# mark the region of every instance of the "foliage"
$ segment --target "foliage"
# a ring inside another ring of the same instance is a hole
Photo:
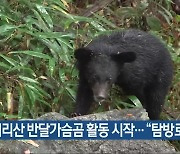
[[[9,118],[35,117],[46,111],[57,111],[67,115],[70,111],[75,98],[75,93],[77,73],[76,69],[74,69],[73,50],[75,47],[76,38],[81,37],[81,33],[87,33],[88,36],[93,36],[95,32],[106,30],[99,23],[90,19],[73,15],[68,13],[70,8],[66,1],[49,0],[49,1],[40,0],[36,1],[34,0],[28,1],[24,0],[12,1],[2,0],[0,8],[0,19],[1,17],[0,26],[0,48],[1,52],[0,57],[0,78],[1,112],[1,116],[5,116]],[[78,29],[80,21],[89,24],[90,30],[84,31]]]
[[[133,1],[133,4],[123,7],[117,7],[114,3],[89,17],[85,17],[76,15],[74,10],[80,11],[74,5],[73,1],[69,0],[32,0],[28,1],[24,0],[2,0],[0,8],[0,86],[0,116],[7,118],[22,118],[29,117],[34,118],[46,112],[52,111],[56,111],[61,113],[67,115],[71,112],[74,105],[77,85],[77,71],[75,68],[75,62],[73,54],[75,48],[88,43],[91,39],[100,34],[123,28],[135,27],[145,30],[150,30],[157,35],[162,38],[167,42],[173,58],[175,68],[175,74],[174,81],[171,93],[168,98],[176,109],[180,101],[179,91],[180,63],[178,47],[178,34],[180,30],[178,24],[180,18],[171,9],[170,0],[157,0],[153,1],[149,0]],[[117,98],[117,90],[112,90],[112,99],[108,101],[105,106],[100,106],[95,112],[101,111],[105,109],[114,108],[122,108],[137,107],[141,106],[137,98],[133,96],[123,97],[121,99]],[[178,103],[174,103],[176,100]]]

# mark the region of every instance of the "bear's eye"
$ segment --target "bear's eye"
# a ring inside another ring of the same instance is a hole
[[[110,76],[109,79],[108,77],[106,81],[110,83],[112,80],[112,78]]]
[[[97,80],[98,77],[96,76],[98,75],[94,75],[92,78],[93,80]]]
[[[97,75],[93,75],[89,80],[91,81],[89,82],[94,82],[98,81],[98,76]]]

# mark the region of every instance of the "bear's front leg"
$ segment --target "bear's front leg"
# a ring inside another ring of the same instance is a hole
[[[93,101],[93,93],[88,84],[84,81],[80,80],[79,83],[79,85],[77,93],[76,104],[75,111],[72,116],[76,116],[88,114],[86,113],[88,112]]]
[[[146,103],[146,109],[148,113],[148,117],[149,115],[150,120],[159,120],[160,118],[160,114],[162,110],[165,100],[166,94],[167,96],[168,88],[165,86],[159,85],[155,85],[157,86],[153,88],[151,86],[151,90],[150,87],[146,92],[146,97],[147,95],[146,100],[147,100]]]

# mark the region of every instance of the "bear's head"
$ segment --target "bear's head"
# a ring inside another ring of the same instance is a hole
[[[80,76],[84,76],[83,77],[87,82],[91,89],[93,93],[94,101],[98,102],[102,102],[103,101],[107,98],[110,87],[115,83],[118,77],[121,73],[122,72],[124,63],[128,63],[133,62],[136,58],[136,54],[133,52],[119,52],[110,54],[106,54],[102,52],[97,52],[87,48],[88,47],[83,47],[85,48],[80,48],[75,51],[75,58],[77,59],[78,63],[78,68],[80,72]]]

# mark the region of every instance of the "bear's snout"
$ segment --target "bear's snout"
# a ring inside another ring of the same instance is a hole
[[[96,83],[93,87],[92,89],[93,93],[94,101],[97,102],[101,102],[105,101],[106,97],[107,99],[109,89],[109,85],[105,83],[103,84]]]
[[[97,102],[101,102],[105,101],[106,97],[103,95],[97,95],[99,96],[94,96],[94,100]]]

